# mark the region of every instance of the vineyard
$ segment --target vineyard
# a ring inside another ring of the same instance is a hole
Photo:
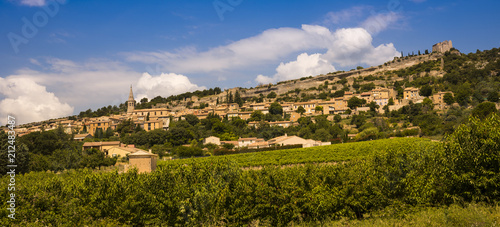
[[[101,173],[90,170],[72,170],[61,173],[33,172],[16,176],[16,220],[7,218],[8,210],[0,209],[0,225],[5,226],[188,226],[238,226],[253,225],[286,226],[291,224],[320,223],[341,219],[362,220],[382,211],[392,219],[418,208],[441,207],[479,202],[492,205],[499,203],[500,117],[494,116],[484,121],[473,119],[455,131],[444,144],[420,139],[393,139],[292,150],[242,154],[238,155],[178,160],[162,163],[157,170],[149,174],[139,174],[134,171],[121,174],[117,172]],[[7,190],[8,179],[4,176],[0,184],[2,198],[8,197]],[[243,166],[263,166],[260,170],[242,170]],[[292,163],[306,163],[288,168],[277,166]],[[335,165],[318,165],[319,162],[339,162]],[[3,199],[2,206],[7,208],[7,201]]]
[[[239,154],[220,156],[214,156],[201,158],[179,159],[165,162],[161,162],[160,166],[167,165],[174,165],[190,163],[194,162],[199,163],[209,163],[227,159],[231,160],[241,167],[277,165],[284,165],[310,163],[318,163],[341,162],[352,160],[366,159],[383,151],[389,148],[401,150],[413,150],[419,147],[428,146],[432,149],[435,146],[440,145],[427,139],[417,138],[395,138],[393,139],[385,139],[381,140],[352,143],[339,144],[306,148],[289,149]]]

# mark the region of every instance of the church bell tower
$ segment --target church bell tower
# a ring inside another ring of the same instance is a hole
[[[136,101],[134,99],[132,89],[132,85],[130,86],[130,90],[129,97],[127,103],[127,113],[130,114],[134,111],[135,107],[135,105]]]

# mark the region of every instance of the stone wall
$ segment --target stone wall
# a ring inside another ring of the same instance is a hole
[[[443,53],[450,50],[452,48],[453,48],[451,40],[447,40],[449,41],[444,41],[433,45],[432,50],[433,53]]]

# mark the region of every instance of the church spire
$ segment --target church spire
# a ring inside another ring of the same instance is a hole
[[[128,101],[130,101],[134,100],[132,88],[132,84],[130,87],[130,91]]]
[[[135,108],[135,101],[133,95],[132,89],[132,85],[130,86],[130,90],[129,97],[127,103],[127,113],[133,113],[133,112]]]

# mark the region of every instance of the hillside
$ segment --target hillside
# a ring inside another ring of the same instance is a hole
[[[228,156],[208,159],[200,158],[166,162],[150,174],[139,174],[136,170],[125,173],[111,172],[97,172],[86,169],[65,171],[59,174],[48,172],[33,172],[16,176],[16,209],[16,220],[9,220],[7,209],[1,210],[0,224],[14,226],[47,225],[52,226],[136,226],[157,225],[180,226],[265,226],[318,225],[342,222],[341,226],[360,223],[368,224],[399,223],[398,219],[409,225],[435,222],[453,226],[464,223],[472,225],[493,225],[498,222],[498,203],[500,127],[500,119],[496,114],[484,120],[472,119],[462,126],[443,143],[419,139],[382,140],[327,146],[321,151],[315,148],[302,150],[307,154],[314,156],[323,153],[338,154],[336,161],[347,160],[333,165],[298,165],[282,168],[271,164],[257,170],[240,167],[259,163],[264,160],[258,157],[253,164],[247,155]],[[268,152],[270,162],[275,157],[272,153],[297,153],[293,150]],[[9,176],[4,176],[0,185],[7,189]],[[8,190],[1,190],[2,196],[8,198]],[[435,211],[446,217],[436,216]],[[290,163],[301,163],[300,159]],[[4,200],[3,205],[7,206],[8,202]],[[351,150],[354,145],[358,150]]]

